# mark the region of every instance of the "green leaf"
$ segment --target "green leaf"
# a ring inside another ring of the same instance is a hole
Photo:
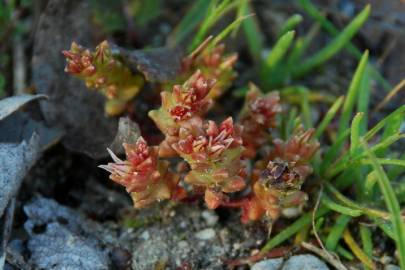
[[[347,137],[349,137],[350,133],[350,129],[346,129],[346,131],[341,134],[327,151],[325,152],[323,160],[321,164],[321,168],[320,170],[321,174],[325,176],[327,170],[332,162],[332,161],[337,159],[337,155],[342,144],[346,141]]]
[[[195,50],[203,41],[211,28],[215,25],[217,21],[223,17],[226,13],[238,6],[240,0],[236,1],[226,0],[219,1],[215,0],[210,1],[207,13],[198,30],[192,41],[190,46],[188,47],[188,51],[191,52]]]
[[[340,134],[347,129],[352,114],[355,101],[357,98],[363,78],[366,65],[367,65],[368,55],[368,51],[366,50],[361,59],[357,67],[351,82],[348,92],[347,96],[343,105],[342,114],[340,119],[339,124],[338,134]]]
[[[295,32],[296,31],[289,31],[278,39],[278,40],[274,46],[271,51],[267,56],[265,60],[265,65],[267,69],[267,71],[271,71],[280,61],[286,53],[290,46],[294,38]]]
[[[294,30],[296,26],[302,22],[303,18],[300,14],[294,14],[285,21],[280,28],[280,30],[277,36],[280,37],[284,35],[288,32]]]
[[[393,226],[393,230],[395,234],[396,243],[399,254],[401,268],[405,270],[405,225],[402,220],[401,209],[398,201],[395,195],[395,193],[385,172],[383,168],[371,150],[368,147],[364,141],[363,146],[368,156],[372,162],[372,166],[376,174],[379,186],[384,198],[386,205],[388,209],[391,214],[391,221]]]
[[[362,246],[365,254],[371,259],[372,258],[373,246],[371,232],[371,230],[367,227],[361,224],[360,227],[360,234],[362,242]],[[366,267],[366,270],[371,269],[367,267]]]
[[[337,137],[342,139],[342,135],[347,132],[347,127],[348,129],[350,119],[353,111],[354,104],[358,94],[363,77],[368,58],[368,50],[364,54],[357,67],[353,77],[342,109],[342,113],[339,121],[339,125]],[[328,167],[333,159],[337,157],[344,143],[344,140],[340,140],[342,141],[337,142],[329,149],[323,164],[323,173]]]
[[[318,33],[319,31],[319,24],[315,24],[315,25],[311,27],[307,34],[303,37],[298,37],[287,59],[287,64],[289,68],[289,69],[295,65],[300,61],[302,56],[306,51],[309,47],[312,41]]]
[[[177,25],[174,30],[171,34],[169,38],[169,43],[172,47],[184,41],[187,36],[192,33],[192,32],[197,26],[206,14],[210,3],[210,1],[202,0],[197,0],[188,11],[186,15]]]
[[[262,80],[265,89],[271,88],[275,84],[281,81],[280,76],[284,77],[286,72],[278,72],[277,68],[279,63],[280,63],[284,56],[287,52],[294,38],[295,32],[293,31],[289,31],[280,38],[279,38],[274,46],[264,61],[260,70],[260,76]]]
[[[245,15],[247,16],[240,17],[235,20],[224,29],[212,40],[208,46],[208,48],[211,48],[218,44],[220,42],[235,29],[246,19],[252,16],[253,15]]]
[[[292,75],[296,78],[304,75],[309,72],[313,69],[323,64],[341,50],[351,39],[359,30],[364,23],[367,19],[370,13],[370,7],[368,4],[352,21],[335,39],[322,49],[314,55],[306,60],[301,64],[296,66],[292,71]]]
[[[306,13],[321,25],[323,29],[324,29],[330,34],[335,37],[339,35],[340,31],[318,10],[314,4],[312,4],[310,0],[299,0],[298,3],[303,8]],[[382,85],[386,91],[390,91],[392,88],[391,84],[386,80],[383,77],[376,68],[370,65],[370,73],[374,79]],[[362,54],[359,49],[358,49],[349,41],[346,47],[345,47],[347,51],[359,60],[360,60]]]
[[[248,46],[249,52],[254,60],[259,61],[262,53],[263,49],[264,38],[259,26],[258,22],[255,16],[248,18],[242,22],[242,27]],[[241,15],[244,16],[252,13],[252,9],[249,2],[245,1],[244,9]]]
[[[329,234],[326,240],[325,245],[328,250],[333,251],[335,250],[338,243],[345,229],[352,218],[352,217],[345,215],[340,215],[336,220],[336,221]]]
[[[350,134],[351,139],[350,150],[351,154],[356,154],[354,153],[358,152],[360,145],[361,121],[362,121],[364,117],[364,113],[360,112],[358,113],[357,113],[353,119],[351,129],[351,136]]]
[[[350,208],[337,203],[331,200],[328,196],[324,195],[322,198],[322,203],[331,210],[332,210],[341,214],[352,217],[357,217],[362,215],[363,213],[361,210],[355,209]]]
[[[379,122],[371,129],[366,133],[364,137],[365,141],[369,141],[377,132],[381,130],[384,126],[392,121],[397,117],[402,117],[403,119],[405,112],[405,105],[403,105],[397,109],[393,112],[387,116]]]
[[[364,113],[364,116],[361,122],[360,127],[360,135],[364,135],[367,130],[368,116],[369,110],[370,90],[371,92],[370,79],[370,66],[367,66],[362,79],[358,96],[357,107],[357,111],[360,112]]]
[[[327,127],[335,116],[337,112],[341,106],[345,97],[342,96],[337,99],[328,111],[317,128],[314,135],[314,138],[319,139]]]
[[[285,228],[279,233],[270,239],[266,244],[261,250],[261,253],[264,253],[279,245],[290,238],[299,231],[300,231],[302,227],[306,226],[311,223],[313,215],[313,213],[307,213],[303,215],[293,223],[287,227]],[[315,213],[315,218],[318,218],[327,214],[330,210],[324,207],[322,207]]]

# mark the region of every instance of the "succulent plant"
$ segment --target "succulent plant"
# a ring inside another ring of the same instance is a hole
[[[214,99],[222,95],[231,85],[237,74],[233,69],[238,57],[236,53],[228,55],[225,55],[225,45],[221,44],[214,46],[210,46],[210,39],[208,39],[200,45],[194,52],[183,58],[181,71],[178,77],[179,80],[187,79],[195,70],[200,70],[204,77],[216,81],[216,83],[208,95],[209,97]]]
[[[143,77],[132,73],[131,70],[113,56],[110,46],[107,41],[102,41],[93,52],[73,42],[71,46],[70,50],[62,52],[66,59],[67,63],[64,71],[69,73],[84,81],[87,88],[99,90],[107,99],[105,106],[105,111],[107,115],[113,116],[121,114],[125,111],[127,104],[138,94],[144,83]]]
[[[259,220],[265,217],[272,222],[278,218],[283,208],[302,204],[308,197],[300,189],[303,182],[312,171],[309,161],[318,148],[318,143],[311,141],[313,130],[305,131],[301,128],[296,130],[289,140],[285,142],[278,139],[272,140],[271,129],[277,127],[276,117],[281,111],[279,92],[262,93],[255,85],[251,84],[237,123],[230,116],[219,124],[205,118],[205,114],[212,106],[213,98],[218,96],[231,82],[234,73],[232,69],[236,57],[223,57],[224,46],[210,48],[205,44],[183,60],[183,68],[177,79],[189,75],[182,84],[165,84],[171,88],[161,92],[161,107],[149,112],[150,116],[165,137],[159,145],[149,147],[141,137],[134,145],[124,144],[127,158],[124,162],[111,153],[115,163],[100,166],[112,173],[110,179],[124,186],[133,198],[135,207],[139,208],[164,199],[180,200],[188,194],[179,184],[186,185],[196,194],[203,194],[207,207],[213,209],[220,207],[238,207],[242,209],[242,222]],[[180,157],[188,164],[187,168],[182,165],[182,169],[176,173],[169,171],[169,162],[163,159],[171,157]],[[237,202],[231,200],[229,194],[245,190],[250,183],[250,193]],[[263,158],[259,159],[258,153],[263,147],[272,145],[274,149]],[[254,169],[249,178],[246,167],[248,159],[256,163]],[[89,54],[86,50],[82,54]]]
[[[186,183],[205,188],[205,200],[209,208],[213,209],[218,207],[223,200],[227,200],[227,197],[222,193],[230,193],[242,190],[245,186],[244,174],[245,175],[243,163],[241,157],[243,150],[241,135],[241,127],[238,125],[234,125],[232,118],[226,118],[219,126],[211,120],[201,125],[191,125],[180,128],[178,141],[172,145],[178,154],[189,163],[191,170],[185,178]]]
[[[280,99],[278,92],[271,92],[264,95],[256,85],[250,83],[249,90],[246,95],[244,106],[240,114],[239,119],[240,123],[244,126],[242,136],[245,149],[244,156],[248,158],[255,158],[258,149],[263,145],[270,140],[270,136],[269,129],[276,127],[276,115],[281,112]]]
[[[274,148],[265,160],[257,161],[255,176],[253,180],[253,192],[250,198],[246,200],[243,207],[242,221],[246,222],[250,220],[258,220],[264,215],[274,222],[279,216],[282,209],[302,204],[307,199],[307,195],[300,190],[302,185],[305,180],[312,172],[312,167],[308,163],[319,147],[319,143],[311,140],[314,130],[312,129],[305,131],[301,128],[298,128],[288,141],[285,142],[279,139],[273,141]],[[264,168],[262,164],[266,164]]]
[[[178,184],[179,180],[179,176],[169,171],[169,163],[166,161],[159,160],[158,153],[158,147],[149,147],[144,139],[140,137],[135,144],[123,144],[126,154],[126,161],[120,159],[113,153],[109,151],[115,163],[110,163],[106,165],[101,165],[100,167],[110,172],[110,179],[125,187],[127,191],[131,195],[135,208],[142,208],[154,202],[169,199],[180,199],[185,196],[185,192]]]

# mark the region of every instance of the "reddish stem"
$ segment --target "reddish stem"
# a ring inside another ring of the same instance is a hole
[[[231,201],[225,202],[221,202],[221,206],[223,207],[232,208],[241,208],[245,205],[247,200],[249,199],[247,198],[242,198],[242,199]]]
[[[275,258],[284,257],[289,254],[291,253],[291,252],[294,248],[290,246],[285,246],[283,247],[275,248],[268,252],[264,253],[260,252],[254,255],[242,258],[240,258],[233,260],[229,260],[225,261],[225,264],[228,265],[228,269],[234,269],[235,267],[256,262],[263,259],[270,258]]]

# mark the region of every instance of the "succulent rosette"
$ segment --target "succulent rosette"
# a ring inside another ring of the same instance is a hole
[[[189,163],[191,170],[185,178],[186,182],[192,185],[205,188],[205,200],[209,208],[213,209],[219,206],[221,202],[228,199],[223,193],[229,193],[239,191],[245,187],[244,174],[245,172],[241,157],[243,150],[241,135],[241,127],[238,125],[234,125],[232,118],[228,118],[218,126],[215,122],[211,121],[206,122],[202,127],[193,125],[181,128],[179,134],[179,140],[171,146],[176,150],[176,152]]]
[[[121,114],[125,110],[127,103],[131,101],[139,92],[143,85],[144,81],[142,76],[133,74],[128,67],[124,66],[122,62],[116,59],[112,54],[111,49],[107,41],[104,41],[97,46],[95,51],[93,52],[73,42],[69,51],[62,51],[67,61],[65,71],[79,78],[85,82],[87,88],[99,90],[107,99],[105,110],[108,115],[112,116]]]
[[[305,131],[300,127],[291,137],[287,142],[277,139],[273,141],[274,145],[273,151],[269,154],[267,163],[265,168],[260,168],[263,162],[259,162],[256,171],[256,178],[253,184],[253,193],[251,197],[245,201],[243,208],[242,221],[257,220],[264,216],[273,221],[278,218],[283,208],[286,208],[299,205],[303,203],[307,200],[307,196],[304,192],[300,191],[302,185],[305,180],[312,172],[312,168],[309,163],[311,159],[319,147],[319,143],[315,141],[311,140],[314,130],[312,129]]]
[[[194,125],[198,125],[203,122],[200,117],[207,112],[212,101],[207,95],[215,84],[215,80],[208,79],[198,70],[182,85],[174,85],[172,92],[164,91],[161,93],[162,105],[159,109],[150,111],[149,115],[154,121],[160,130],[165,134],[166,138],[161,144],[160,151],[161,156],[171,156],[175,153],[170,145],[177,141],[177,137],[181,126],[187,125],[187,123],[193,123]]]
[[[222,95],[231,85],[237,74],[234,70],[234,66],[238,58],[236,53],[228,55],[225,54],[225,45],[221,44],[214,46],[210,46],[209,39],[207,39],[203,44],[192,53],[183,59],[182,64],[182,68],[179,77],[181,79],[186,78],[195,70],[200,70],[203,75],[208,79],[215,79],[217,82],[209,93],[209,97],[214,99]]]
[[[179,177],[168,170],[169,162],[159,160],[158,155],[158,147],[149,147],[144,139],[140,137],[135,144],[124,144],[124,148],[126,153],[126,160],[119,159],[114,153],[110,152],[114,162],[106,165],[101,165],[100,167],[110,172],[110,179],[119,184],[125,187],[127,192],[131,194],[135,208],[142,208],[147,206],[154,202],[166,199],[180,199],[185,195],[183,189],[178,186]]]
[[[240,115],[239,120],[244,127],[242,136],[245,149],[244,156],[248,158],[254,158],[261,146],[269,142],[270,138],[269,129],[276,126],[276,115],[281,112],[280,98],[278,92],[271,92],[265,95],[254,84],[250,84],[249,89],[246,95],[245,103]]]

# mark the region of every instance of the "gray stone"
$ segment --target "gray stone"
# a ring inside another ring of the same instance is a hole
[[[318,258],[314,256],[309,254],[304,254],[306,255],[300,255],[294,256],[287,260],[284,264],[281,270],[329,270],[328,266],[322,261]]]
[[[216,234],[216,233],[213,229],[209,228],[208,228],[200,231],[195,234],[196,238],[200,239],[201,240],[209,240],[214,238]]]
[[[396,265],[392,264],[389,264],[385,266],[384,269],[385,270],[400,270],[400,267]]]
[[[52,199],[37,198],[23,206],[24,211],[28,218],[24,225],[24,227],[29,236],[27,247],[31,254],[30,261],[36,266],[42,269],[87,269],[91,270],[100,269],[100,270],[109,269],[110,261],[108,254],[108,243],[96,237],[105,235],[99,231],[98,224],[87,219],[78,212],[72,209],[62,206]]]
[[[28,248],[31,253],[31,259],[34,263],[37,266],[44,269],[87,269],[91,270],[100,269],[108,269],[108,264],[109,262],[107,254],[99,247],[97,243],[73,234],[65,227],[57,223],[51,223],[46,226],[44,233],[31,235],[31,238],[28,242]]]
[[[36,161],[39,156],[39,137],[34,133],[29,141],[23,141],[22,143],[18,144],[0,143],[0,217],[1,217],[10,199],[14,197],[18,190],[24,178],[31,167]]]
[[[283,258],[278,258],[274,259],[269,259],[261,261],[257,263],[252,266],[251,270],[276,270],[280,269],[283,263]]]
[[[208,226],[213,226],[217,223],[219,218],[215,213],[214,211],[206,210],[204,210],[201,215],[205,221]]]

